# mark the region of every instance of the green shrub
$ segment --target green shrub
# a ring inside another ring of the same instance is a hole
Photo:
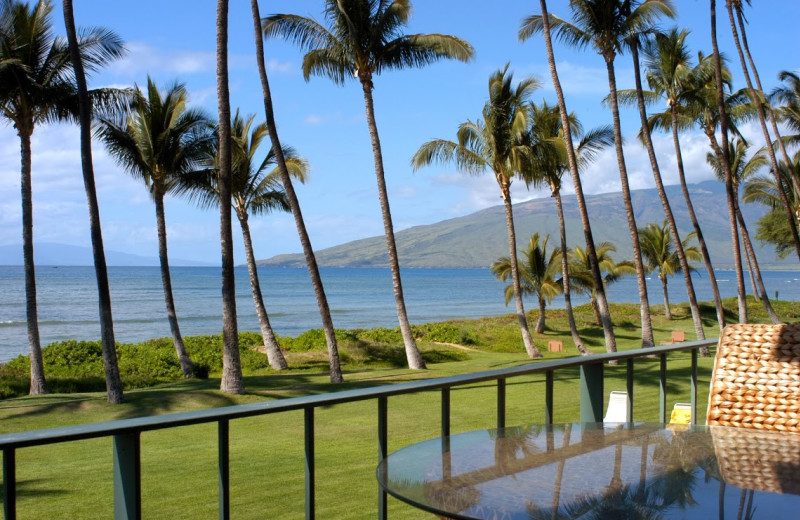
[[[382,327],[365,330],[359,334],[359,337],[364,340],[376,343],[392,344],[399,343],[403,343],[402,336],[399,327],[391,329]]]
[[[183,373],[174,348],[163,343],[146,342],[135,344],[118,344],[117,349],[119,369],[123,381],[138,381],[145,384],[148,380],[157,381],[165,381],[178,379],[182,377]]]
[[[413,327],[416,337],[430,341],[446,343],[452,343],[464,345],[472,345],[476,343],[476,338],[474,334],[455,325],[448,323],[432,323]]]
[[[323,350],[327,349],[327,344],[323,329],[311,329],[301,334],[295,338],[288,338],[283,341],[286,349],[295,352],[306,352],[316,350]]]

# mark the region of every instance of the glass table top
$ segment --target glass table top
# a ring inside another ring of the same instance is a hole
[[[377,480],[388,493],[423,510],[457,520],[516,519],[717,519],[775,519],[800,517],[800,435],[737,428],[672,426],[642,423],[635,424],[586,423],[479,430],[413,444],[391,454],[378,465]]]

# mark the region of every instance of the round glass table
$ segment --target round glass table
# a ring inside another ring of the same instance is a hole
[[[689,519],[700,518],[775,519],[800,517],[800,435],[736,428],[654,424],[578,423],[547,426],[537,425],[467,432],[410,445],[389,455],[376,468],[380,485],[391,495],[418,508],[453,520],[524,519]]]

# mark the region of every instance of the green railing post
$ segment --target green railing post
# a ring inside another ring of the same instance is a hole
[[[450,420],[451,412],[450,389],[449,387],[443,387],[441,390],[441,395],[440,418],[441,423],[440,436],[443,438],[450,436]]]
[[[378,410],[378,424],[377,428],[378,442],[378,450],[379,462],[386,458],[388,454],[388,397],[382,396],[377,398]],[[378,505],[378,520],[386,520],[387,516],[387,493],[379,484]]]
[[[140,435],[138,431],[125,433],[115,434],[113,438],[113,465],[114,487],[114,520],[141,520],[141,476],[140,453]]]
[[[229,421],[221,419],[218,423],[218,449],[219,471],[219,516],[220,520],[229,520],[230,516],[230,490],[229,467]]]
[[[580,366],[580,422],[602,422],[603,418],[603,404],[604,400],[603,377],[603,363],[591,363]]]
[[[690,424],[696,424],[697,418],[697,349],[693,349],[691,352],[691,367],[690,390],[690,399],[691,407]]]
[[[314,432],[314,406],[309,406],[304,408],[305,452],[305,516],[306,520],[315,520],[315,455]]]
[[[545,414],[544,423],[551,426],[553,423],[553,400],[554,396],[553,392],[554,378],[554,370],[548,370],[545,374]]]
[[[5,520],[16,520],[16,481],[15,452],[14,448],[5,448],[3,451],[3,494],[4,516]]]
[[[626,422],[631,423],[633,422],[634,389],[634,362],[633,358],[628,358],[626,366],[626,380],[627,402],[627,409]]]
[[[666,423],[667,407],[667,361],[666,354],[660,354],[660,371],[659,386],[660,390],[659,401],[659,422]]]
[[[497,428],[504,428],[506,425],[506,378],[498,378],[497,383]]]

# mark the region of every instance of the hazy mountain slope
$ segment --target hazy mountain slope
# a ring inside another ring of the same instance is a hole
[[[496,206],[468,215],[428,225],[414,227],[395,233],[401,265],[405,267],[486,267],[499,257],[509,253],[503,206]],[[693,204],[716,268],[732,267],[730,230],[723,184],[713,181],[690,186]],[[617,259],[631,257],[631,241],[620,193],[609,193],[586,197],[595,242],[611,241],[618,247]],[[321,266],[356,266],[371,267],[387,265],[384,236],[376,236],[317,251],[317,260]],[[519,249],[523,247],[534,232],[551,235],[550,244],[558,244],[558,220],[554,201],[548,197],[517,204],[513,207]],[[651,222],[662,223],[665,217],[656,189],[631,191],[639,228]],[[575,197],[567,194],[563,198],[568,244],[584,247],[585,243]],[[668,186],[667,191],[682,237],[693,230],[679,186]],[[305,266],[302,255],[290,254],[259,261],[260,265]],[[778,265],[797,267],[791,258],[782,262],[778,261],[770,245],[758,249],[759,260],[765,266]],[[756,221],[766,211],[762,205],[741,204],[751,234],[755,234]]]

